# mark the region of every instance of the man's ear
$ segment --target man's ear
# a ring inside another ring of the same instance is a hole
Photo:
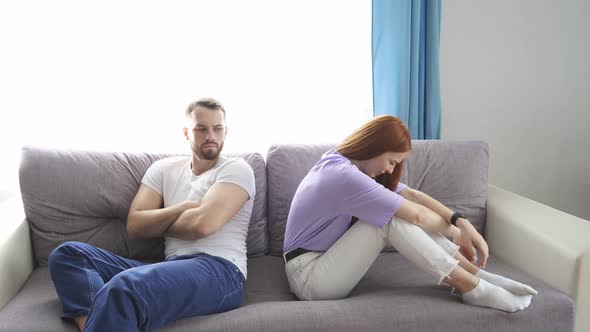
[[[189,135],[188,128],[184,127],[183,129],[183,133],[187,141],[188,139],[189,141]]]

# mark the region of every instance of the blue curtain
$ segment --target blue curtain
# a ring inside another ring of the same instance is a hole
[[[399,117],[409,128],[413,139],[440,139],[441,111],[440,106],[439,45],[440,30],[441,0],[372,0],[372,51],[373,73],[373,102],[374,116],[387,114]]]

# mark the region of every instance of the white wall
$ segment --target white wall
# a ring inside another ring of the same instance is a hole
[[[372,117],[371,58],[371,1],[344,2],[337,0],[282,2],[270,0],[179,0],[173,1],[139,0],[86,2],[74,0],[22,0],[18,1],[0,1],[0,174],[0,191],[18,192],[18,168],[21,146],[29,145],[53,148],[137,152],[190,152],[182,134],[184,110],[195,98],[206,96],[217,98],[226,106],[229,129],[224,152],[255,151],[266,155],[269,145],[280,143],[323,143],[340,141],[361,123]]]
[[[569,213],[590,220],[590,145],[587,134],[590,130],[590,19],[590,1],[582,0],[500,0],[488,1],[444,0],[442,14],[441,49],[442,139],[482,139],[490,144],[490,163],[489,182]]]

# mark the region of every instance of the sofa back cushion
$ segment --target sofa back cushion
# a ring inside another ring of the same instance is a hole
[[[130,205],[140,185],[142,177],[152,163],[174,154],[120,153],[43,149],[32,147],[23,147],[20,169],[20,185],[26,216],[31,228],[31,237],[36,261],[42,266],[47,266],[47,257],[53,249],[63,242],[71,240],[89,243],[128,258],[152,261],[163,259],[163,239],[131,240],[127,238],[126,221]],[[256,194],[247,241],[248,255],[258,255],[266,253],[268,249],[268,236],[266,214],[266,171],[264,159],[259,153],[229,154],[227,155],[242,157],[249,163],[255,173]]]
[[[421,191],[431,196],[453,210],[462,212],[473,224],[479,232],[483,234],[486,211],[488,164],[489,159],[487,143],[480,141],[456,141],[412,140],[412,152],[406,157],[401,181],[410,187]],[[268,194],[268,214],[270,238],[270,254],[281,255],[287,218],[291,202],[299,184],[312,167],[321,157],[323,153],[336,145],[275,145],[270,148],[267,156]]]

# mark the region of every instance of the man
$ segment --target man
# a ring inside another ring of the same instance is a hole
[[[193,156],[167,158],[155,162],[147,171],[130,208],[127,224],[129,238],[165,237],[165,262],[148,264],[118,256],[105,250],[77,242],[65,242],[54,250],[49,257],[50,272],[63,308],[63,318],[73,318],[81,331],[142,331],[155,329],[177,319],[226,311],[238,307],[242,301],[246,275],[246,237],[255,194],[254,173],[243,159],[220,156],[227,130],[225,123],[225,109],[217,100],[206,98],[190,104],[186,112],[187,125],[184,129],[184,137],[190,144]]]

